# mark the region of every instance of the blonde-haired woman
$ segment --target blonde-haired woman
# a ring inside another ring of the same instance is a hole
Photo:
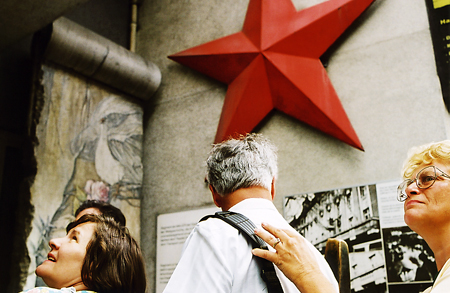
[[[398,200],[404,203],[404,218],[407,225],[425,240],[434,254],[439,273],[432,286],[426,289],[423,293],[445,293],[450,292],[450,185],[450,139],[413,148],[408,153],[407,159],[402,170],[404,181],[398,186]],[[310,284],[309,288],[304,288],[303,293],[316,292],[327,292],[327,283],[317,270],[314,261],[301,248],[305,241],[301,235],[295,234],[267,225],[263,226],[267,231],[260,229],[255,232],[269,244],[276,243],[276,252],[264,251],[256,248],[253,253],[258,256],[274,262],[298,287]]]

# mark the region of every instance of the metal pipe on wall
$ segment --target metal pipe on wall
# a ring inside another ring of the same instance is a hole
[[[50,26],[35,35],[35,41],[41,48],[41,53],[43,57],[56,63],[74,70],[88,77],[90,77],[133,96],[146,100],[150,98],[159,87],[161,80],[161,73],[158,67],[153,63],[117,44],[66,18],[60,17]]]

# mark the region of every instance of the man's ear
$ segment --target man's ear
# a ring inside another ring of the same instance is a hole
[[[275,176],[272,180],[271,187],[271,192],[272,200],[274,199],[275,195]]]
[[[218,208],[221,208],[221,200],[222,198],[217,192],[212,185],[209,185],[209,188],[213,198],[213,200],[215,204]]]

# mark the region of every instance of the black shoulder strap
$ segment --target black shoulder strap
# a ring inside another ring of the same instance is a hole
[[[252,221],[245,216],[241,214],[228,211],[223,212],[217,212],[213,215],[208,215],[202,218],[200,221],[204,221],[211,217],[220,219],[226,222],[241,232],[251,244],[253,248],[268,249],[266,243],[258,236],[253,231],[257,228]],[[283,293],[283,290],[276,274],[274,266],[271,262],[261,258],[257,257],[257,260],[261,268],[261,275],[263,279],[266,283],[268,288],[268,293]]]

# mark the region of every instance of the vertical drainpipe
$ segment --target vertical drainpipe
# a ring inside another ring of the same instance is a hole
[[[129,49],[131,52],[135,52],[136,46],[136,41],[137,21],[137,14],[138,0],[130,0],[131,4],[131,14],[130,33],[130,38]]]

